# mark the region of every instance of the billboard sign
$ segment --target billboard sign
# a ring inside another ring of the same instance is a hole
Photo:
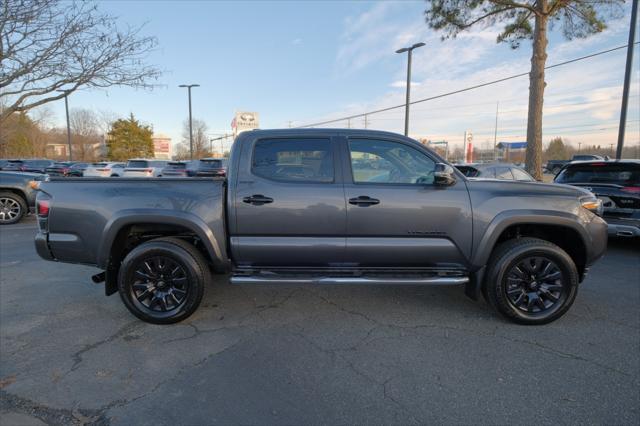
[[[232,127],[235,135],[247,130],[250,130],[259,128],[259,114],[256,112],[236,112],[235,117],[232,122]]]

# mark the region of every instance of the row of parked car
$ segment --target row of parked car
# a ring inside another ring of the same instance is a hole
[[[76,177],[194,177],[214,177],[226,175],[227,159],[205,158],[191,161],[170,161],[147,159],[132,159],[127,162],[97,162],[93,163],[81,162],[56,162],[51,160],[41,159],[7,160],[0,160],[0,170],[44,174],[51,176]]]

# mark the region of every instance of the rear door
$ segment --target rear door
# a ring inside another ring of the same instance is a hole
[[[351,172],[345,174],[345,194],[347,202],[347,237],[346,260],[350,265],[360,267],[426,267],[448,269],[463,269],[466,265],[465,259],[470,255],[471,245],[472,219],[469,198],[465,182],[461,178],[452,186],[444,187],[434,185],[433,180],[436,161],[428,152],[407,141],[390,139],[349,137],[342,144],[344,162],[343,169]]]
[[[345,245],[346,217],[344,193],[334,136],[314,136],[312,137],[275,137],[248,141],[243,147],[233,203],[234,214],[230,222],[232,254],[236,264],[241,267],[255,266],[326,267],[343,262]]]

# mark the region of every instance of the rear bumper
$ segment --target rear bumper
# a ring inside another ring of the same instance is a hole
[[[34,244],[35,242],[35,247],[36,251],[40,257],[46,260],[55,260],[48,246],[47,238],[46,234],[42,233],[43,232],[38,232],[35,237]]]
[[[608,219],[607,224],[608,235],[611,237],[640,237],[640,221],[626,221],[622,222],[616,221],[609,221]]]

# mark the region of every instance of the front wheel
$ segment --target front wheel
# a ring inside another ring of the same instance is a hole
[[[492,306],[505,317],[517,323],[531,325],[545,324],[554,321],[566,313],[573,303],[577,294],[578,282],[578,272],[572,259],[565,251],[556,245],[547,241],[535,238],[520,238],[503,243],[495,249],[489,264],[485,288],[487,298]]]
[[[190,316],[198,307],[202,299],[205,285],[211,281],[209,268],[202,254],[192,245],[178,238],[160,238],[143,243],[132,250],[125,258],[120,267],[118,282],[118,288],[120,296],[128,310],[141,320],[156,324],[168,324],[178,322]]]

